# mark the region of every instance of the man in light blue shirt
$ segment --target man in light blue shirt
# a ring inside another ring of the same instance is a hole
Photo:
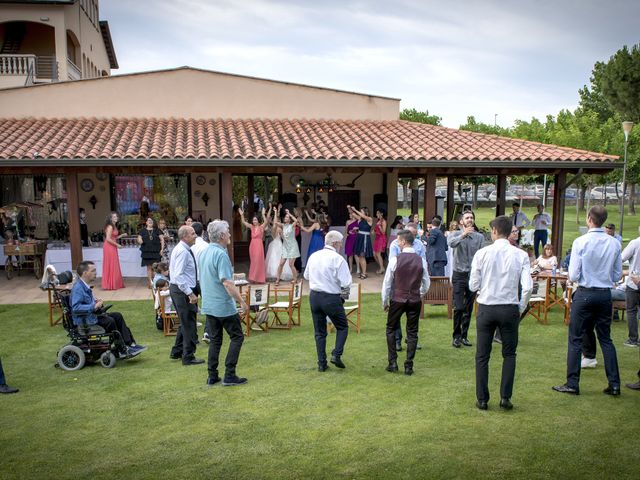
[[[207,384],[211,386],[221,381],[218,372],[219,356],[223,338],[223,328],[230,337],[230,343],[225,362],[225,373],[222,386],[235,386],[247,383],[247,379],[238,377],[236,373],[236,367],[244,337],[241,324],[241,319],[236,306],[236,301],[240,306],[240,310],[243,318],[248,309],[233,281],[233,270],[227,250],[231,237],[228,222],[221,220],[215,220],[209,224],[207,229],[210,243],[208,247],[201,252],[198,259],[198,266],[202,299],[202,311],[206,316],[207,329],[210,339],[208,358],[208,377]]]
[[[567,380],[565,384],[553,387],[553,390],[563,393],[578,395],[581,364],[581,356],[584,332],[595,327],[604,358],[606,375],[609,383],[602,393],[615,396],[620,395],[620,381],[616,350],[610,338],[612,304],[611,299],[611,289],[614,283],[621,279],[622,271],[621,245],[616,239],[606,233],[602,227],[607,218],[607,210],[601,206],[594,206],[589,211],[587,218],[588,232],[575,240],[572,246],[572,252],[569,267],[569,279],[579,285],[573,296],[570,318],[567,360]]]
[[[426,250],[424,245],[419,238],[418,233],[418,226],[414,223],[409,223],[404,227],[412,233],[414,237],[414,241],[412,247],[416,254],[422,258],[426,260]],[[397,238],[389,245],[389,252],[388,259],[390,259],[398,256],[401,252]]]

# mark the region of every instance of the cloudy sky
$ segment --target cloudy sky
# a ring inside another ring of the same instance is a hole
[[[576,108],[579,88],[588,83],[594,62],[606,60],[622,46],[640,43],[640,1],[636,0],[369,0],[143,0],[102,0],[100,18],[109,21],[120,69],[113,74],[187,66],[392,97],[402,99],[401,108],[415,108],[439,115],[446,126],[457,127],[471,114],[479,121],[492,123],[497,113],[497,124],[510,127],[515,119],[543,118],[564,108]]]

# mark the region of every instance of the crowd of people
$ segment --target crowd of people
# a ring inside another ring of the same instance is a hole
[[[533,286],[532,276],[544,271],[554,276],[559,263],[544,235],[536,235],[542,245],[542,254],[532,259],[519,245],[521,230],[529,221],[515,203],[512,217],[498,216],[490,222],[490,240],[477,230],[474,213],[468,209],[446,232],[439,217],[434,217],[423,231],[417,217],[408,222],[395,218],[387,242],[385,212],[378,210],[372,218],[366,208],[347,207],[349,216],[344,233],[329,229],[330,220],[324,211],[308,213],[308,225],[301,221],[301,213],[270,206],[247,223],[242,209],[236,210],[251,236],[249,281],[262,284],[268,277],[270,251],[278,249],[276,283],[280,282],[287,266],[292,279],[297,279],[295,260],[301,256],[296,238],[296,228],[312,234],[303,277],[309,282],[311,315],[313,319],[318,371],[327,372],[330,363],[341,369],[347,368],[343,360],[348,334],[348,323],[343,304],[352,283],[354,261],[360,264],[359,278],[366,278],[366,257],[373,256],[384,279],[381,292],[382,308],[386,314],[387,372],[398,372],[398,352],[402,350],[401,317],[406,316],[406,356],[404,374],[413,375],[418,341],[420,311],[432,277],[445,275],[445,268],[449,266],[453,295],[452,347],[473,347],[469,337],[474,302],[478,303],[476,319],[476,407],[482,410],[489,409],[488,366],[493,342],[501,343],[503,362],[499,407],[512,410],[519,324],[527,310]],[[162,261],[166,246],[160,229],[149,218],[139,236],[143,265],[149,266],[149,283],[164,296],[181,321],[170,356],[188,366],[206,363],[195,355],[198,346],[197,317],[201,297],[201,313],[206,316],[205,337],[209,343],[207,385],[237,386],[248,382],[236,372],[243,339],[241,319],[249,308],[234,282],[234,272],[227,250],[233,234],[226,220],[213,220],[205,231],[202,224],[190,220],[177,231],[178,240],[168,262]],[[568,280],[575,285],[569,322],[566,383],[552,387],[556,392],[578,395],[581,369],[590,367],[595,355],[596,336],[601,346],[608,383],[604,394],[619,396],[621,383],[616,351],[610,336],[613,290],[620,291],[623,261],[629,261],[629,273],[624,284],[629,333],[625,346],[638,347],[638,306],[640,302],[640,238],[631,241],[624,250],[612,224],[603,227],[608,216],[605,207],[593,206],[587,216],[588,232],[575,240],[567,258]],[[74,323],[98,324],[108,332],[117,332],[119,356],[132,358],[147,349],[136,342],[121,313],[100,311],[104,301],[94,296],[90,286],[97,274],[93,262],[83,261],[77,267],[78,278],[70,292]],[[112,214],[104,227],[110,241],[105,243],[105,258],[118,252],[117,214]],[[336,329],[335,345],[328,360],[326,346],[328,320]],[[219,371],[219,358],[225,330],[230,338],[222,377]],[[540,206],[533,224],[546,229],[551,219]],[[7,386],[0,363],[0,394],[18,391]],[[271,236],[266,255],[263,241],[268,228]],[[117,260],[102,269],[107,272],[116,270]],[[626,384],[631,389],[640,390],[640,382]]]

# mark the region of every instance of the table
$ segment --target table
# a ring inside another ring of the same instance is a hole
[[[546,285],[545,299],[543,307],[544,311],[544,324],[548,324],[547,317],[548,311],[555,306],[562,306],[565,311],[565,319],[566,317],[566,311],[569,307],[564,297],[564,291],[562,288],[562,284],[566,285],[568,281],[568,275],[563,273],[543,272],[532,274],[532,280],[547,280]]]
[[[124,277],[131,277],[144,278],[148,275],[146,267],[141,266],[141,257],[139,248],[135,247],[126,247],[118,250],[122,275]],[[69,270],[73,270],[71,263],[71,253],[69,248],[57,249],[47,249],[45,260],[45,265],[53,265],[58,273]],[[103,249],[100,247],[85,247],[82,249],[83,259],[94,262],[96,267],[96,276],[102,277],[102,267]]]

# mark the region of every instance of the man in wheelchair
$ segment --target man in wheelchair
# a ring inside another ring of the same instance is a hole
[[[107,312],[109,307],[105,307],[102,300],[94,298],[90,285],[96,279],[96,267],[92,261],[84,261],[79,264],[77,269],[78,279],[72,287],[70,300],[73,323],[80,327],[95,325],[100,325],[107,333],[118,332],[114,337],[120,358],[130,358],[143,352],[147,347],[136,344],[135,340],[122,315],[117,312]]]

